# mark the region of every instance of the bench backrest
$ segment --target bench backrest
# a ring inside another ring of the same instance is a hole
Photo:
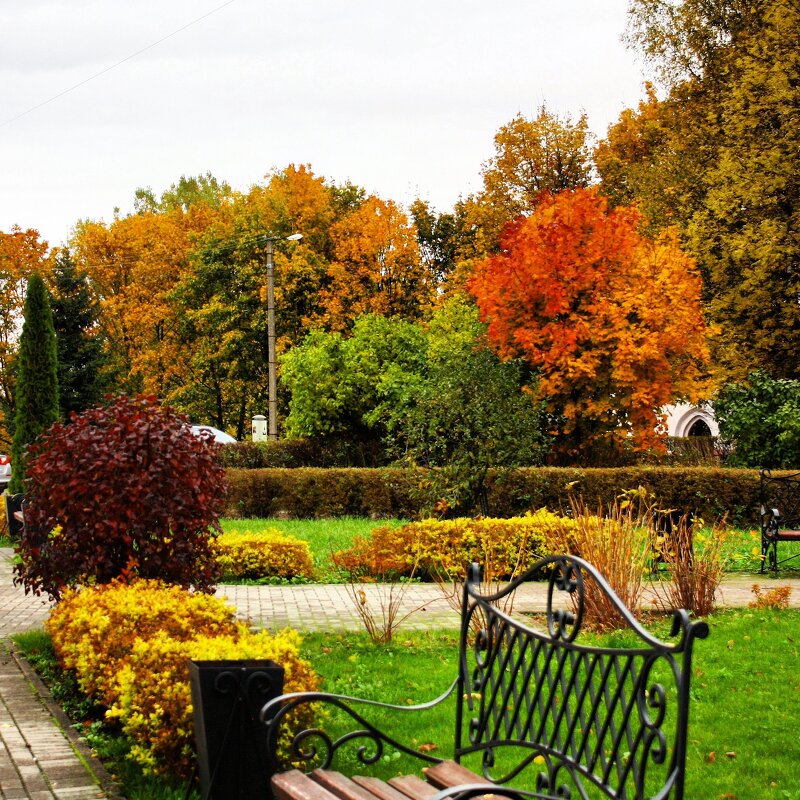
[[[456,731],[456,758],[493,781],[533,789],[549,796],[580,798],[609,797],[631,800],[653,797],[683,799],[692,643],[708,634],[705,622],[690,622],[685,611],[674,613],[671,643],[659,641],[642,628],[595,569],[577,556],[552,556],[541,561],[495,595],[480,595],[480,568],[473,564],[464,591]],[[619,647],[597,646],[582,628],[588,582],[611,598],[628,628]],[[522,582],[543,577],[549,582],[545,631],[505,614],[499,607]],[[480,619],[481,633],[473,634],[473,619]],[[469,757],[480,759],[479,767]]]
[[[800,526],[800,472],[773,475],[769,469],[761,469],[760,474],[760,497],[762,520],[762,525],[765,516],[771,516],[774,508],[780,515],[777,520],[778,528],[794,528]]]

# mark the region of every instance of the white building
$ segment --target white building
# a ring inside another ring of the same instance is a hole
[[[666,422],[669,436],[681,437],[702,436],[719,436],[718,426],[711,407],[706,404],[693,405],[687,404],[679,404],[665,407],[664,410],[667,416]]]

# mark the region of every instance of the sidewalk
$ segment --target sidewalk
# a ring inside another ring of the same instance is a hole
[[[78,737],[41,682],[24,661],[15,658],[8,637],[15,633],[41,627],[50,609],[49,601],[27,595],[12,583],[11,549],[0,547],[0,800],[117,800],[111,778]],[[249,619],[255,626],[273,630],[289,626],[302,631],[334,630],[359,630],[362,626],[344,585],[309,585],[293,586],[221,586],[216,594],[226,598],[242,618]],[[399,616],[412,612],[404,627],[417,629],[458,625],[458,616],[435,585],[413,584],[403,596]],[[793,587],[789,605],[800,609],[800,579],[774,579],[763,574],[729,576],[718,593],[719,604],[729,607],[744,607],[753,599],[752,585]],[[520,588],[515,610],[523,613],[542,612],[546,606],[546,585],[530,584]],[[379,609],[379,594],[389,591],[384,587],[373,585],[363,587],[368,599]]]

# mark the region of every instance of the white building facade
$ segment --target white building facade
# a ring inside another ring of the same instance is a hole
[[[666,421],[669,436],[680,437],[705,436],[719,436],[719,429],[711,407],[706,404],[693,405],[687,404],[679,404],[665,407],[664,410],[667,416]]]

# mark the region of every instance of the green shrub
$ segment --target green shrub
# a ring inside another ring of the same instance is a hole
[[[776,379],[761,371],[755,371],[749,375],[746,382],[728,384],[723,387],[714,403],[714,410],[718,421],[721,439],[732,446],[730,462],[736,466],[787,469],[800,467],[800,381],[789,379]]]
[[[253,579],[274,577],[288,579],[296,577],[312,578],[313,568],[310,548],[307,542],[283,534],[274,529],[255,533],[246,532],[242,534],[222,534],[215,541],[213,547],[216,559],[221,571],[222,580]]]

